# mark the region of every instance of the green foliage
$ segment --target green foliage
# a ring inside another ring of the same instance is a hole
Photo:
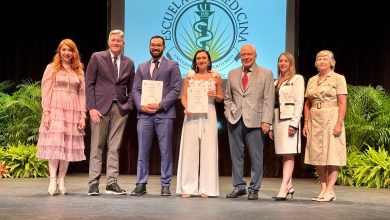
[[[355,146],[364,151],[365,144],[372,146],[384,146],[389,152],[390,148],[390,95],[381,87],[374,88],[370,86],[354,86],[348,85],[348,103],[345,121],[347,144],[349,146]]]
[[[16,145],[20,142],[26,144],[36,144],[39,133],[39,128],[42,110],[41,105],[41,91],[39,82],[25,81],[17,86],[17,91],[10,95],[4,92],[4,90],[10,87],[11,83],[8,81],[0,83],[0,146]]]
[[[38,147],[32,145],[28,146],[27,145],[19,144],[19,145],[10,147],[4,150],[0,150],[0,161],[3,161],[5,163],[2,165],[9,167],[8,174],[13,178],[18,178],[39,177],[48,177],[48,166],[47,161],[39,160],[35,155]]]
[[[354,86],[348,85],[347,111],[345,118],[345,122],[347,145],[347,163],[345,167],[341,167],[338,179],[338,183],[344,185],[358,186],[374,188],[390,188],[390,159],[389,155],[390,147],[390,94],[379,86],[375,88],[370,86]]]
[[[346,166],[340,167],[340,171],[339,173],[337,182],[342,185],[346,185],[355,186],[355,181],[353,177],[354,173],[354,169],[357,165],[363,163],[360,161],[364,160],[364,155],[360,150],[353,146],[351,146],[347,149],[349,149],[347,156]]]
[[[4,93],[6,93],[4,92],[8,90],[15,84],[11,81],[7,80],[0,83],[0,96]]]
[[[377,151],[370,147],[364,152],[364,156],[359,165],[353,168],[354,173],[353,177],[355,180],[357,186],[363,186],[372,188],[376,187],[377,188],[390,188],[390,158],[388,153],[382,146]]]
[[[390,158],[389,153],[385,150],[383,146],[376,150],[368,145],[368,148],[363,152],[358,151],[356,148],[348,154],[347,166],[342,168],[339,174],[338,183],[345,185],[352,185],[373,188],[390,188]]]
[[[1,173],[7,173],[1,176],[6,177],[21,178],[28,177],[37,177],[48,176],[48,168],[47,161],[43,161],[36,158],[35,155],[37,147],[33,145],[37,143],[42,110],[41,105],[41,93],[40,82],[34,82],[27,80],[16,86],[16,91],[11,94],[6,92],[14,85],[10,81],[0,82],[0,146],[4,146],[0,150],[0,167]]]
[[[5,92],[8,91],[13,85],[14,84],[10,81],[5,81],[0,83],[0,146],[6,146],[7,141],[6,132],[8,125],[7,127],[7,123],[4,123],[4,117],[6,116],[6,112],[2,111],[5,109],[2,107],[9,99],[9,95]]]

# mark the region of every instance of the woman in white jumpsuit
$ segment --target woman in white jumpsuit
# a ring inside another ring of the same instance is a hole
[[[202,49],[197,51],[194,57],[192,67],[184,81],[181,100],[184,108],[185,116],[183,123],[178,166],[177,181],[177,194],[181,194],[184,199],[193,196],[200,196],[206,199],[208,196],[219,197],[218,152],[218,141],[217,120],[215,106],[215,101],[219,102],[223,101],[222,80],[220,76],[212,67],[212,63],[208,51]],[[207,112],[203,111],[200,104],[192,105],[190,102],[195,100],[188,97],[202,96],[202,92],[208,101],[208,105],[206,102],[205,108]]]

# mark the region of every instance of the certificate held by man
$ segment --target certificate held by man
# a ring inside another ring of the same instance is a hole
[[[162,98],[163,82],[164,81],[145,80],[143,80],[142,83],[141,103],[141,106],[150,104],[155,103],[157,104],[161,102]]]
[[[208,82],[204,81],[195,80],[191,80],[187,93],[188,103],[188,111],[192,113],[208,113],[208,91],[209,89]]]

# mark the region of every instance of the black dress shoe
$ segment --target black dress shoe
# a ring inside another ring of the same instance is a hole
[[[171,194],[169,187],[170,186],[162,186],[161,191],[161,196],[170,196]]]
[[[226,198],[238,198],[236,197],[240,196],[248,194],[246,193],[246,189],[239,189],[235,188],[232,192],[226,195]]]
[[[248,200],[257,200],[258,198],[258,192],[254,191],[250,191],[248,195]]]
[[[136,186],[136,188],[132,191],[130,195],[133,196],[139,196],[145,194],[146,194],[146,184],[144,183],[137,183]]]

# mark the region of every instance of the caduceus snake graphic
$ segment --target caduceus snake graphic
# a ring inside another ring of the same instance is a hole
[[[198,11],[194,12],[200,17],[200,20],[196,22],[193,26],[194,30],[198,33],[200,33],[200,35],[196,40],[196,42],[197,46],[206,50],[209,50],[209,45],[208,47],[207,42],[213,39],[213,33],[209,30],[208,29],[208,22],[210,15],[214,13],[214,11],[210,11],[210,3],[207,2],[207,0],[205,0],[197,5]]]

